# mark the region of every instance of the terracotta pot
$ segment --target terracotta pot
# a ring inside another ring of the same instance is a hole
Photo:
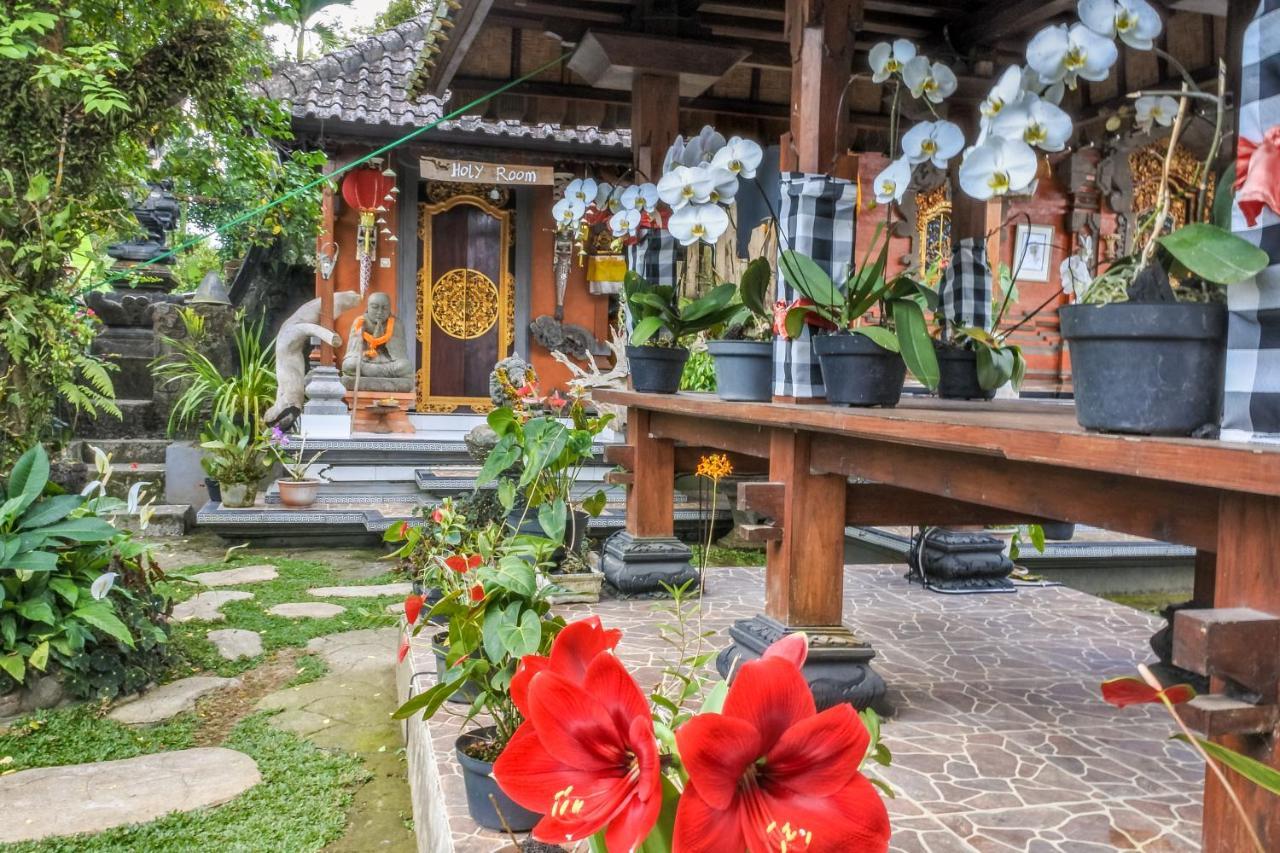
[[[301,480],[281,479],[276,481],[278,487],[281,503],[286,506],[293,507],[310,507],[315,501],[322,481],[313,477]]]

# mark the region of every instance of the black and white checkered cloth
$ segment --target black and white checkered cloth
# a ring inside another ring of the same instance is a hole
[[[1252,280],[1238,283],[1227,288],[1229,310],[1223,424],[1221,435],[1223,440],[1280,442],[1280,216],[1265,206],[1253,228],[1247,224],[1237,204],[1233,206],[1233,231],[1268,252],[1273,263]],[[1239,114],[1240,139],[1261,143],[1265,132],[1280,123],[1280,0],[1264,0],[1245,32]]]
[[[819,174],[784,172],[781,177],[779,220],[783,236],[779,242],[779,251],[792,249],[811,258],[838,283],[843,281],[853,260],[856,186],[850,181]],[[818,359],[812,348],[811,330],[806,326],[798,339],[792,341],[780,336],[774,342],[774,395],[803,398],[822,397],[825,393]],[[802,296],[786,279],[780,262],[778,268],[778,299],[790,302]]]
[[[992,285],[992,273],[987,260],[986,246],[982,240],[971,238],[958,240],[953,250],[951,261],[944,273],[939,290],[939,295],[942,313],[950,327],[973,327],[987,330],[991,317]]]
[[[649,229],[646,235],[637,242],[633,249],[632,269],[651,284],[676,286],[677,282],[677,261],[682,257],[683,249],[676,238],[664,229]]]

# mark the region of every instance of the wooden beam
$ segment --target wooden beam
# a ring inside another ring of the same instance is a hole
[[[666,153],[679,131],[679,75],[642,73],[634,77],[631,95],[631,144],[633,168],[640,181],[656,181],[661,175],[661,167]]]
[[[1045,518],[985,505],[961,501],[881,483],[849,483],[846,489],[844,521],[849,526],[948,526],[984,524],[1042,523]],[[752,511],[776,520],[781,517],[784,493],[784,484],[771,482],[745,482],[738,485],[738,509]]]
[[[964,16],[965,23],[952,32],[952,39],[961,50],[978,45],[991,45],[1008,37],[1018,35],[1031,28],[1042,28],[1054,16],[1075,10],[1078,0],[986,0]]]
[[[841,115],[840,104],[849,83],[855,46],[855,34],[860,27],[863,13],[862,0],[787,0],[787,32],[794,64],[791,77],[791,136],[799,171],[829,174],[834,171],[837,158],[846,151],[846,124]]]
[[[467,0],[450,18],[454,23],[453,29],[448,30],[449,38],[443,42],[440,52],[436,57],[427,78],[426,90],[438,97],[443,95],[454,75],[461,65],[485,21],[494,0]]]
[[[634,448],[633,482],[627,489],[626,530],[636,537],[669,537],[673,535],[674,504],[673,482],[674,464],[674,442],[651,437],[649,428],[650,412],[634,410],[629,415],[627,427],[629,444]]]

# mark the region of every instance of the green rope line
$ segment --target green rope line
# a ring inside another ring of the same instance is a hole
[[[104,286],[129,278],[135,269],[155,264],[186,249],[199,244],[215,234],[220,234],[320,185],[334,180],[339,176],[435,128],[442,123],[457,117],[500,94],[565,61],[571,54],[566,52],[522,76],[503,85],[442,116],[428,125],[416,129],[368,154],[229,221],[208,233],[194,237],[167,250],[156,257],[139,263],[120,273],[103,281]]]

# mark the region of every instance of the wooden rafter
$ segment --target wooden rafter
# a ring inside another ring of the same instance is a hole
[[[484,23],[494,0],[469,0],[450,18],[454,23],[428,75],[425,90],[437,96],[443,95],[451,79],[457,72]]]

